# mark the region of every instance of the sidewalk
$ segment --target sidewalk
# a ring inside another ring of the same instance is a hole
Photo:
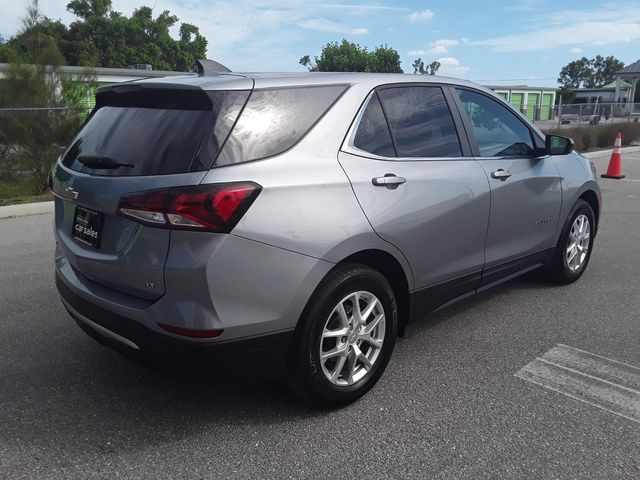
[[[50,213],[54,212],[54,201],[46,201],[48,202],[43,202],[20,204],[4,206],[0,206],[0,219],[9,218],[28,215]]]
[[[607,156],[611,155],[613,148],[607,148],[609,149],[588,152],[581,154],[583,156],[589,159]],[[640,152],[640,146],[628,146],[622,148],[622,154]]]

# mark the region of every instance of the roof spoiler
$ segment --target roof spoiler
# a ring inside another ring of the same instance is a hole
[[[231,70],[218,62],[208,59],[196,59],[196,66],[197,74],[201,76],[213,75],[223,73],[231,72]]]

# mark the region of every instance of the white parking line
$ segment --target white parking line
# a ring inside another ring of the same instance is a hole
[[[633,179],[623,178],[625,179],[621,179],[623,180],[635,182],[640,182],[640,180],[638,179]]]
[[[640,368],[565,345],[559,344],[541,357],[534,360],[515,374],[520,378],[622,417],[640,423]]]

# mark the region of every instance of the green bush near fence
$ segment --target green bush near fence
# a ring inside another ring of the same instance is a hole
[[[89,72],[79,80],[89,79],[78,87],[78,79],[62,74],[55,66],[35,65],[12,63],[0,83],[0,182],[0,199],[10,198],[12,194],[8,186],[14,181],[26,195],[40,195],[47,191],[47,176],[52,164],[64,150],[86,117],[87,109],[79,107],[86,96],[85,90],[92,87],[93,75]]]
[[[579,127],[543,130],[545,134],[556,134],[572,138],[578,151],[582,152],[593,149],[612,148],[618,132],[622,133],[622,145],[627,146],[633,143],[640,141],[640,123],[632,122],[628,123],[620,123],[604,125]]]

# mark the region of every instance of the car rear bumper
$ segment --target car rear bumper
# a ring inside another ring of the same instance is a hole
[[[240,371],[254,377],[264,378],[281,376],[284,372],[286,360],[293,334],[293,330],[284,331],[240,339],[227,340],[201,341],[180,338],[175,335],[162,333],[153,330],[140,322],[112,312],[84,298],[73,290],[65,281],[61,272],[56,268],[56,284],[63,304],[71,316],[85,332],[102,343],[125,353],[138,354],[164,362],[197,364],[208,367],[221,373],[233,373]]]

